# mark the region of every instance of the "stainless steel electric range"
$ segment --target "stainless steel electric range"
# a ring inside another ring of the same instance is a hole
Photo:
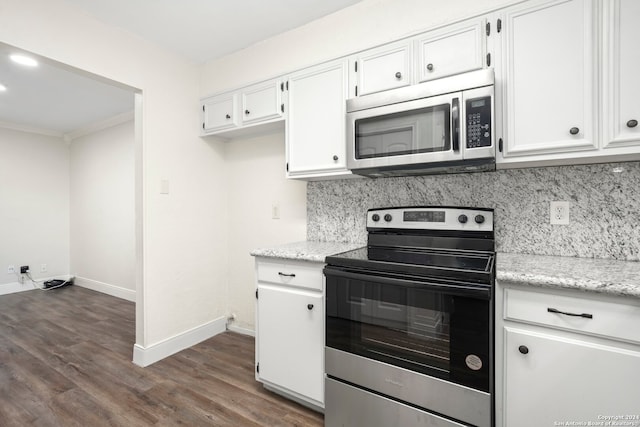
[[[388,427],[429,426],[469,426],[488,427],[493,425],[493,300],[495,273],[495,248],[492,209],[447,207],[411,207],[368,210],[367,216],[368,247],[328,257],[324,272],[326,279],[325,425],[329,427],[346,426]]]

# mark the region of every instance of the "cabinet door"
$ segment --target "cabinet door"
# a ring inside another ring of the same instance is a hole
[[[640,26],[638,22],[640,15],[640,2],[636,0],[612,0],[604,3],[605,7],[605,43],[603,51],[605,55],[604,84],[604,96],[605,130],[603,140],[605,149],[623,148],[627,146],[640,144],[640,82],[638,78],[638,70],[640,70]]]
[[[258,284],[258,336],[259,378],[319,402],[324,403],[324,390],[323,386],[324,374],[324,317],[323,298],[321,293],[267,285]]]
[[[283,89],[282,82],[278,81],[270,81],[268,82],[256,85],[242,91],[242,123],[246,124],[283,117],[284,107],[281,94]]]
[[[321,175],[338,171],[346,171],[345,119],[347,83],[347,64],[345,59],[304,70],[289,77],[289,108],[286,126],[286,136],[288,167],[288,177],[300,175]]]
[[[485,52],[484,22],[479,21],[465,23],[460,25],[450,26],[445,29],[427,33],[416,41],[418,58],[418,78],[421,82],[483,68],[484,64]]]
[[[506,10],[503,28],[504,88],[503,97],[506,133],[503,157],[546,155],[596,149],[594,126],[597,121],[594,102],[595,87],[594,72],[594,40],[597,36],[594,22],[594,5],[592,0],[563,0],[550,2],[527,2]],[[561,159],[572,155],[559,154],[548,158]]]
[[[639,415],[640,389],[640,352],[552,335],[505,327],[504,410],[502,426],[534,427],[559,425],[567,421],[591,423],[601,422],[603,416],[622,415]]]
[[[410,85],[412,83],[411,68],[411,44],[408,42],[403,42],[399,44],[393,44],[385,47],[364,52],[360,54],[356,57],[357,78],[358,96]]]
[[[236,94],[227,94],[208,99],[203,102],[203,132],[210,132],[237,127],[238,123],[235,112],[236,112],[237,98]]]

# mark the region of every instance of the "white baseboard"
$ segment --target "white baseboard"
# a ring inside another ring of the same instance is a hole
[[[119,298],[134,302],[136,301],[136,292],[133,290],[105,283],[82,277],[75,276],[74,285],[100,292]]]
[[[0,295],[4,295],[21,292],[25,291],[34,290],[35,288],[33,284],[29,281],[25,280],[26,281],[22,284],[18,282],[15,282],[3,284],[0,285]]]
[[[231,325],[227,325],[227,330],[237,333],[250,336],[255,337],[255,331],[253,330],[237,326],[230,324]]]
[[[197,344],[216,335],[226,331],[226,317],[221,317],[207,323],[165,340],[147,347],[143,347],[137,344],[134,345],[133,358],[133,363],[139,366],[145,367],[185,349]]]
[[[17,282],[13,282],[4,284],[0,284],[0,295],[5,295],[20,292],[33,290],[37,289],[35,285],[29,279],[25,277],[24,283]],[[61,275],[55,276],[34,279],[38,283],[37,287],[42,287],[44,281],[55,279],[69,280],[68,279],[73,276],[67,275]]]

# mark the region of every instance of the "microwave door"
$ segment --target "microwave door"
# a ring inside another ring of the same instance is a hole
[[[349,135],[349,165],[350,169],[383,167],[458,160],[462,158],[460,144],[462,140],[460,131],[454,132],[456,128],[455,123],[460,123],[461,112],[460,107],[462,93],[457,93],[405,102],[349,113],[348,129]]]

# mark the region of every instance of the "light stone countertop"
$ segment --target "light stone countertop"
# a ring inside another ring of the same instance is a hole
[[[328,256],[355,249],[364,246],[361,244],[348,243],[328,242],[302,241],[287,244],[268,247],[255,249],[250,252],[250,255],[263,257],[294,260],[298,260],[316,262],[324,262],[326,256]]]
[[[499,252],[496,256],[496,278],[500,282],[539,287],[572,289],[618,296],[640,298],[640,262],[605,259],[505,253]],[[299,260],[315,262],[324,262],[326,256],[332,255],[362,247],[362,244],[329,242],[302,241],[287,244],[256,249],[249,253],[254,256],[292,260]]]
[[[640,298],[640,262],[606,259],[569,257],[504,253],[496,253],[496,279],[503,283],[510,283],[538,287],[574,289],[589,292],[593,292],[617,296]]]

